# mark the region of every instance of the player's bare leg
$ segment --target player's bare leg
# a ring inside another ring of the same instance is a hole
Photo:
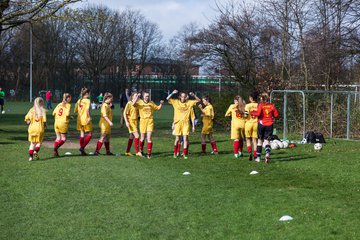
[[[188,151],[187,147],[188,145],[188,136],[183,136],[183,158],[185,159],[189,158],[187,157]]]
[[[149,159],[151,158],[152,148],[152,132],[147,132],[147,158]]]
[[[212,148],[213,151],[210,153],[214,154],[218,154],[218,150],[216,145],[216,141],[211,132],[209,135],[208,133],[208,138],[211,144]]]

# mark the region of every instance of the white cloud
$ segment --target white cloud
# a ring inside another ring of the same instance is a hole
[[[107,6],[112,9],[116,9],[121,11],[127,8],[139,10],[151,21],[157,24],[162,32],[165,38],[170,39],[185,25],[191,22],[196,22],[201,26],[205,26],[209,23],[209,19],[212,19],[216,14],[213,8],[215,4],[214,0],[89,0],[84,4],[99,4]]]

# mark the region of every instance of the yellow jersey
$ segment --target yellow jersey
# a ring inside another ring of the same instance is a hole
[[[187,100],[183,103],[178,99],[169,99],[168,103],[169,102],[172,106],[173,104],[174,112],[174,123],[176,123],[180,121],[188,121],[190,120],[191,112],[193,108],[194,104],[195,106],[197,102],[196,100]]]
[[[133,119],[133,120],[137,119],[139,114],[138,115],[138,110],[133,106],[131,101],[127,103],[124,109],[124,113],[125,113],[128,119],[128,120]]]
[[[75,107],[74,112],[77,113],[78,113],[77,120],[80,124],[81,125],[87,125],[89,117],[91,121],[91,118],[89,112],[91,103],[89,99],[79,99],[76,104]]]
[[[246,119],[246,122],[257,123],[258,121],[258,117],[256,116],[252,116],[251,113],[253,111],[257,111],[258,103],[254,103],[256,102],[253,103],[249,103],[245,105],[245,112],[248,112],[248,115]]]
[[[232,124],[241,126],[245,125],[245,117],[243,113],[240,113],[239,109],[238,111],[238,105],[236,104],[231,104],[228,109],[226,113],[225,112],[225,117],[231,116],[232,122]]]
[[[204,113],[203,120],[202,118],[203,124],[204,126],[211,125],[214,118],[214,110],[212,105],[210,104],[208,104],[203,110],[203,115]]]
[[[57,121],[65,123],[68,123],[69,121],[71,108],[71,104],[67,103],[63,107],[63,103],[59,103],[54,110],[52,114],[54,117],[56,122]]]
[[[28,128],[28,132],[30,136],[38,136],[45,132],[45,124],[47,120],[46,117],[46,113],[45,109],[42,108],[42,113],[43,111],[42,117],[37,117],[35,112],[35,108],[31,108],[26,115],[24,120],[26,121],[24,122],[30,121],[29,127]]]
[[[147,103],[146,103],[142,100],[138,100],[133,106],[139,110],[139,114],[141,119],[153,119],[153,115],[154,111],[159,110],[159,106],[157,106],[154,102],[150,101]]]
[[[110,104],[104,103],[103,103],[101,107],[101,110],[100,123],[104,123],[108,124],[108,123],[105,119],[105,117],[109,117],[108,118],[111,122],[113,117],[111,106],[110,108]]]

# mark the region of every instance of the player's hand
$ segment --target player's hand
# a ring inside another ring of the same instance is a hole
[[[195,95],[193,92],[189,92],[190,97],[191,96],[195,96]]]
[[[112,128],[113,124],[111,121],[109,124]]]
[[[200,104],[197,106],[201,109],[202,109],[202,105]]]
[[[91,119],[92,118],[88,118],[86,122],[86,125],[90,123]]]
[[[201,117],[205,117],[206,115],[205,114],[201,114]]]
[[[165,102],[162,100],[161,99],[160,104],[163,104]]]
[[[195,127],[192,127],[192,131],[194,134],[195,131]]]
[[[30,120],[27,120],[26,123],[28,125],[31,123]]]
[[[178,90],[175,90],[171,93],[173,94],[177,94],[178,92]]]

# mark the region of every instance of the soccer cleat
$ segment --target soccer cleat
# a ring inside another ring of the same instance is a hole
[[[179,156],[175,153],[173,155],[174,160],[175,159]]]
[[[29,157],[29,161],[33,161],[33,157]]]
[[[93,155],[96,156],[102,155],[97,151],[95,151]]]
[[[125,156],[132,156],[134,155],[129,152],[127,152],[126,151]]]
[[[238,152],[239,156],[239,157],[243,157],[244,156],[243,152]]]
[[[147,157],[147,159],[151,159],[151,154],[148,154]]]
[[[81,154],[81,156],[87,156],[87,154],[83,148],[80,148],[79,150]]]
[[[256,157],[255,160],[255,162],[260,162],[260,157]]]
[[[144,157],[142,153],[141,152],[137,152],[139,153],[136,153],[136,156],[140,157]]]
[[[183,157],[184,159],[188,159],[188,156],[184,154]]]
[[[250,152],[248,159],[250,161],[254,160],[253,159],[253,157],[251,153]]]
[[[106,155],[111,156],[113,156],[116,155],[111,152],[107,152]]]
[[[234,157],[237,158],[239,157],[238,154],[234,154]]]
[[[211,154],[216,155],[219,153],[216,151],[212,151]]]
[[[38,152],[34,152],[33,157],[34,160],[39,160],[40,159],[38,154],[36,153]]]
[[[55,157],[59,157],[58,150],[54,149],[53,152],[53,156]]]

